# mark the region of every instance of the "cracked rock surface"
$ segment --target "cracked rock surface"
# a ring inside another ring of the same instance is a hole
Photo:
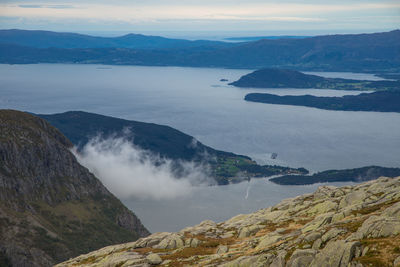
[[[242,214],[220,223],[205,221],[195,226],[186,228],[176,233],[156,233],[135,242],[113,246],[89,253],[59,264],[58,267],[70,266],[150,266],[155,264],[162,266],[270,266],[276,267],[317,266],[335,267],[348,266],[394,266],[400,262],[400,178],[382,178],[357,185],[340,187],[322,186],[316,192],[285,200],[274,206],[249,214]],[[161,261],[149,261],[154,254],[158,255]]]

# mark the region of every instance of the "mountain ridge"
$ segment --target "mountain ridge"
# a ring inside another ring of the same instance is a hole
[[[400,29],[388,32],[367,34],[333,35],[319,36],[301,39],[291,39],[263,40],[237,44],[232,44],[228,47],[205,46],[170,49],[140,49],[118,48],[51,48],[43,49],[20,45],[0,44],[0,62],[8,64],[55,63],[101,64],[120,65],[163,66],[204,67],[243,68],[258,69],[268,67],[297,69],[295,70],[332,71],[383,72],[395,72],[400,70]]]
[[[13,44],[36,48],[63,48],[67,49],[76,48],[112,48],[149,49],[155,49],[188,48],[208,46],[211,47],[235,46],[236,44],[226,42],[202,40],[197,40],[193,41],[182,39],[175,39],[149,35],[137,34],[132,33],[115,37],[104,37],[68,32],[58,32],[38,30],[29,30],[9,29],[7,30],[0,30],[0,43],[5,44]]]
[[[58,262],[103,246],[132,240],[149,235],[148,231],[141,223],[134,213],[129,210],[113,195],[108,191],[96,177],[78,163],[75,157],[71,152],[72,144],[61,132],[42,119],[24,112],[9,110],[0,110],[0,246],[0,265],[8,262],[13,266],[51,266]]]

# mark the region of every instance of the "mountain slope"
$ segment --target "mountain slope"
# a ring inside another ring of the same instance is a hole
[[[149,234],[138,218],[104,187],[99,180],[77,162],[74,156],[69,150],[73,145],[60,132],[44,120],[23,112],[8,110],[0,110],[0,265],[10,263],[14,266],[49,266],[66,259],[107,245],[124,242],[131,241]]]
[[[92,138],[101,133],[105,137],[109,136],[113,134],[123,135],[135,144],[142,148],[159,154],[163,157],[167,157],[173,159],[194,160],[202,154],[207,153],[214,155],[218,153],[229,155],[235,154],[215,150],[198,142],[192,137],[168,126],[154,124],[116,118],[93,113],[78,111],[70,111],[68,112],[48,115],[42,114],[37,115],[46,120],[51,124],[58,129],[74,143],[80,147],[88,142]],[[130,131],[123,131],[127,129]]]
[[[306,174],[309,172],[303,168],[295,169],[286,167],[266,165],[262,166],[257,164],[248,157],[228,152],[216,150],[199,142],[192,137],[173,128],[157,124],[126,120],[97,114],[78,111],[65,112],[65,113],[49,115],[38,115],[48,121],[66,135],[73,143],[79,147],[84,146],[91,138],[100,134],[105,138],[110,136],[123,137],[135,145],[140,147],[164,158],[175,160],[179,167],[179,161],[192,161],[196,163],[203,163],[211,167],[211,171],[210,175],[215,179],[218,184],[225,184],[244,181],[251,177],[262,177],[280,174]]]
[[[316,192],[285,200],[275,206],[260,210],[251,214],[239,215],[221,223],[205,221],[195,226],[186,228],[176,233],[157,233],[134,242],[104,248],[62,263],[57,267],[72,266],[146,266],[150,265],[173,266],[254,266],[293,267],[297,266],[326,267],[399,266],[400,262],[400,178],[383,178],[354,186],[335,187],[331,186],[321,186]]]

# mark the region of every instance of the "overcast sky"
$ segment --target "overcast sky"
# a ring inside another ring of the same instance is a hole
[[[64,0],[46,1],[26,0],[18,1],[0,0],[0,28],[42,29],[60,31],[91,32],[97,31],[102,32],[112,31],[127,32],[203,32],[216,31],[229,32],[246,31],[250,33],[269,34],[309,34],[332,33],[364,32],[385,31],[400,28],[400,1],[356,0],[307,1],[291,0],[274,1],[264,0],[155,0]]]

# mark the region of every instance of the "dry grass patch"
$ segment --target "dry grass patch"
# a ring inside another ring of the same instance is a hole
[[[287,249],[287,254],[285,256],[285,262],[288,262],[290,258],[293,254],[296,249],[296,247],[294,247],[290,248],[288,251]]]
[[[365,218],[360,218],[360,219],[349,222],[343,223],[338,224],[338,226],[345,229],[349,232],[348,235],[357,231],[361,226],[367,218],[368,217],[363,217]]]
[[[380,238],[368,239],[360,240],[364,247],[368,247],[369,249],[367,253],[363,256],[355,259],[361,263],[365,266],[378,267],[392,266],[395,259],[400,256],[400,235],[389,238]]]
[[[160,257],[164,260],[186,259],[194,256],[207,255],[215,254],[216,250],[214,247],[199,247],[201,246],[194,248],[190,247],[186,247],[174,253],[167,255],[163,255]]]
[[[296,221],[292,220],[290,220],[280,223],[276,224],[272,223],[264,223],[265,227],[256,233],[256,237],[263,236],[269,233],[274,231],[279,228],[283,228],[286,230],[281,233],[283,235],[290,233],[295,230],[299,229],[309,222],[313,220],[309,218],[305,218]]]
[[[84,259],[83,259],[80,261],[79,262],[80,265],[85,264],[90,264],[95,262],[97,258],[98,257],[92,256],[89,257]]]
[[[207,237],[203,234],[197,235],[193,235],[189,233],[186,233],[184,234],[185,238],[195,238],[202,242],[201,243],[199,246],[208,247],[216,247],[219,245],[231,245],[235,243],[238,239],[234,237],[224,238],[215,238]]]
[[[171,260],[170,266],[178,266],[176,267],[187,265],[196,265],[195,263],[201,259],[197,256],[203,256],[215,254],[219,245],[226,245],[228,246],[233,244],[238,240],[232,237],[230,238],[209,238],[204,235],[192,235],[188,233],[184,233],[186,238],[195,238],[201,241],[198,247],[185,247],[167,255],[161,255],[162,260]]]
[[[173,250],[169,249],[160,249],[149,247],[145,247],[143,248],[136,248],[131,250],[132,252],[136,252],[143,255],[147,254],[151,252],[152,253],[166,253]]]
[[[379,204],[367,207],[357,210],[352,211],[351,214],[356,215],[356,216],[359,214],[364,215],[371,214],[377,211],[386,209],[387,208],[393,204],[399,202],[399,200],[390,200]]]

